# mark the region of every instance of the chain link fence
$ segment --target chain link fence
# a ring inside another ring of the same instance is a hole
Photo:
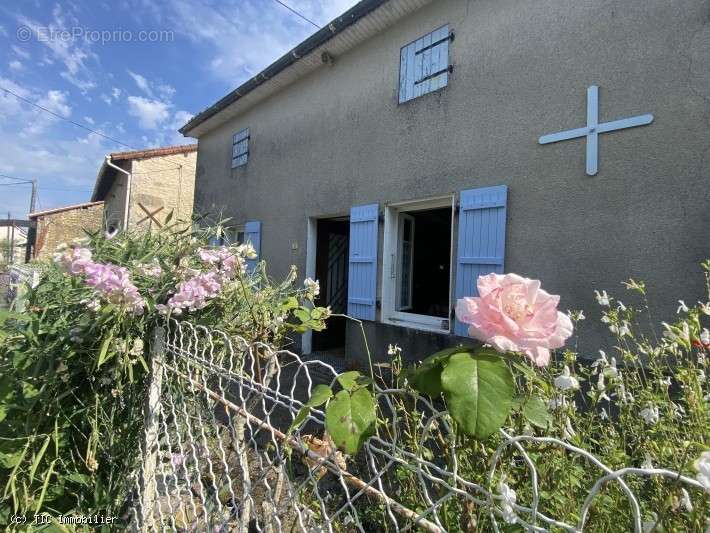
[[[335,449],[325,431],[324,411],[312,408],[305,424],[290,432],[290,426],[318,383],[335,384],[336,370],[323,362],[303,359],[295,353],[245,341],[208,328],[172,321],[156,332],[152,345],[152,378],[146,410],[146,428],[140,468],[135,477],[135,498],[130,512],[135,529],[143,531],[233,531],[237,532],[328,531],[442,531],[495,530],[513,522],[530,531],[583,531],[596,495],[606,486],[614,483],[628,499],[634,530],[643,531],[640,501],[624,480],[629,476],[652,476],[699,488],[699,482],[663,468],[630,468],[612,470],[589,453],[557,438],[517,435],[501,430],[500,443],[490,461],[490,470],[471,480],[462,474],[456,438],[446,412],[432,400],[392,384],[388,389],[386,375],[377,389],[379,417],[378,431],[356,456],[346,456]],[[528,452],[530,446],[559,446],[600,474],[577,513],[578,523],[568,523],[543,513],[537,469]],[[502,494],[497,481],[508,468],[524,469],[530,486],[525,503]]]

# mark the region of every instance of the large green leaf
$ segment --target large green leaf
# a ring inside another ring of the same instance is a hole
[[[374,432],[376,418],[375,403],[371,392],[364,387],[351,392],[346,390],[339,391],[330,402],[326,410],[325,425],[327,430],[337,447],[351,455],[356,454],[365,442]]]
[[[479,439],[484,439],[500,428],[511,411],[514,388],[513,377],[505,361],[501,358],[482,350],[476,351],[468,350],[451,355],[441,375],[441,383],[450,413],[463,432]]]
[[[424,359],[420,365],[412,369],[408,373],[408,379],[413,388],[422,393],[434,397],[440,395],[443,391],[441,380],[441,374],[445,365],[452,354],[473,349],[461,346],[455,346],[438,352]]]

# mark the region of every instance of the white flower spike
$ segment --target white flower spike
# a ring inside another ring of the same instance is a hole
[[[554,386],[563,391],[568,390],[575,390],[579,388],[579,383],[577,379],[573,376],[570,373],[569,367],[566,364],[562,374],[554,379]]]
[[[657,423],[659,419],[659,412],[658,407],[653,405],[649,405],[649,406],[641,410],[640,415],[643,419],[646,424],[652,425]]]
[[[595,290],[595,297],[599,305],[608,307],[610,304],[610,299],[606,291],[605,290],[600,293],[598,292],[600,291]]]

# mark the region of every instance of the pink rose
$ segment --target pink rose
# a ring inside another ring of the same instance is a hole
[[[501,275],[493,273],[485,276],[479,276],[477,283],[479,297],[467,297],[457,300],[456,317],[462,323],[470,324],[469,335],[490,345],[500,352],[522,352],[539,366],[547,365],[550,358],[550,349],[560,348],[573,331],[572,323],[568,316],[557,311],[559,296],[549,294],[540,288],[540,281],[521,277],[515,274]]]

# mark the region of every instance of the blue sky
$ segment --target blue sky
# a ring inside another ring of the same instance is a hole
[[[194,142],[176,132],[192,115],[210,105],[317,30],[274,0],[136,0],[114,1],[85,0],[54,2],[22,0],[3,0],[0,11],[0,174],[39,180],[39,208],[44,209],[88,200],[99,165],[106,153],[128,149],[25,104],[2,89],[8,89],[60,115],[137,148]],[[282,0],[321,27],[356,3],[358,0]],[[29,186],[4,186],[12,181],[0,177],[0,216],[25,218],[29,204]]]

